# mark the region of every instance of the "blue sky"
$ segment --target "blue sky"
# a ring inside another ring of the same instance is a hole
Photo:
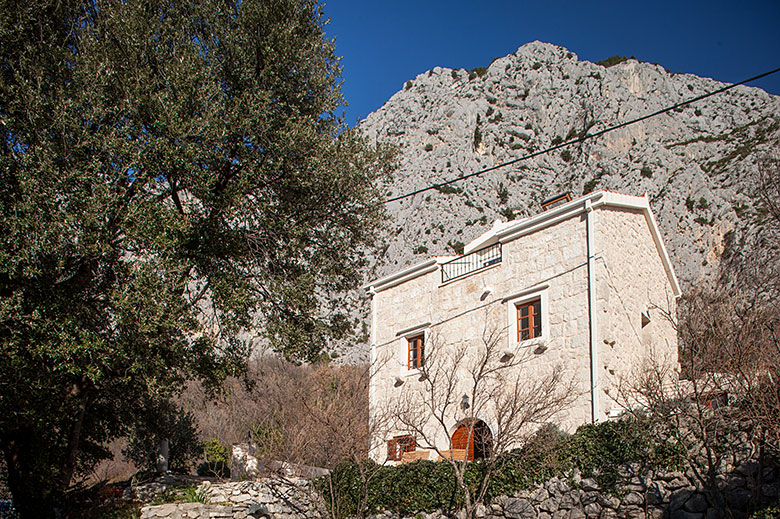
[[[347,123],[353,126],[357,120],[382,106],[409,79],[436,66],[467,68],[489,65],[493,58],[510,54],[526,42],[539,40],[562,45],[578,55],[581,60],[597,61],[613,55],[634,56],[640,60],[659,63],[671,71],[691,73],[727,82],[735,82],[780,66],[780,0],[756,1],[606,1],[602,2],[524,1],[397,0],[393,1],[351,0],[325,0],[324,11],[332,22],[325,28],[329,36],[336,36],[336,53],[343,58],[343,92],[349,104],[345,110]],[[780,96],[780,73],[751,84]]]

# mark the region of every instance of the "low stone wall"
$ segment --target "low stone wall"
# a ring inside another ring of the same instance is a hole
[[[660,470],[650,474],[629,476],[628,483],[620,486],[612,492],[602,491],[594,479],[580,477],[576,472],[570,479],[553,478],[544,483],[512,496],[500,496],[489,505],[480,507],[476,516],[486,519],[667,519],[721,519],[727,517],[722,507],[710,502],[692,473]],[[724,497],[734,519],[746,518],[753,484],[757,479],[757,465],[750,463],[738,468],[723,480]],[[767,469],[762,476],[762,494],[767,501],[758,506],[769,505],[780,496],[780,482],[774,469]],[[397,514],[387,512],[372,516],[373,519],[399,519]],[[442,519],[447,517],[441,513],[419,514],[420,519]]]
[[[216,483],[204,482],[198,489],[198,493],[213,503],[218,503],[232,506],[234,519],[244,519],[250,517],[264,517],[284,519],[302,518],[319,519],[328,516],[325,505],[308,480],[296,478],[264,478],[254,481]]]
[[[204,504],[200,503],[183,503],[181,504],[168,504],[143,507],[141,511],[141,519],[233,519],[233,512],[232,507],[228,506]]]

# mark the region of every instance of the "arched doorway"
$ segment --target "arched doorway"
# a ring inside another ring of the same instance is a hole
[[[466,460],[482,459],[488,457],[492,448],[492,434],[486,423],[478,419],[476,420],[465,420],[460,422],[456,427],[452,435],[452,446],[453,450],[467,450]]]

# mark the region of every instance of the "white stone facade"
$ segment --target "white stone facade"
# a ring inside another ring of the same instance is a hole
[[[500,223],[466,247],[465,253],[490,247],[501,248],[501,260],[443,283],[442,268],[453,257],[438,257],[367,285],[372,298],[372,327],[370,405],[372,421],[386,410],[395,397],[420,383],[418,371],[408,367],[408,337],[424,334],[427,348],[465,348],[467,354],[475,354],[485,330],[499,330],[507,352],[529,357],[520,368],[524,377],[542,377],[560,364],[577,387],[574,403],[556,417],[557,424],[568,431],[584,423],[603,420],[615,414],[618,385],[624,381],[650,357],[677,366],[677,335],[668,316],[674,316],[680,289],[646,198],[599,191],[523,220]],[[518,342],[517,305],[538,298],[541,304],[541,336]],[[385,462],[385,442],[397,434],[391,428],[372,431],[372,458]],[[456,424],[454,412],[447,430],[434,434],[437,447],[445,449]],[[484,420],[493,431],[497,425],[487,415]]]

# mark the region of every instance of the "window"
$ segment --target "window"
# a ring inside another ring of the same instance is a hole
[[[420,334],[407,338],[408,344],[408,369],[417,369],[422,367],[424,362],[424,334]]]
[[[519,342],[535,338],[542,337],[542,331],[541,298],[537,298],[530,301],[520,303],[515,305],[517,310],[517,341]]]
[[[412,452],[416,450],[416,439],[410,435],[405,435],[401,436],[397,436],[387,442],[387,459],[394,461],[401,461],[402,457],[405,452]]]
[[[549,285],[545,284],[529,288],[505,298],[501,301],[507,304],[507,323],[510,347],[519,345],[526,346],[537,346],[538,354],[547,349],[542,346],[547,340],[550,333],[548,303],[549,305]]]

